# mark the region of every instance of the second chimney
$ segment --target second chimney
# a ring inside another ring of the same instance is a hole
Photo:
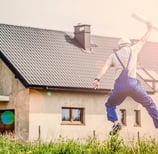
[[[90,36],[90,25],[87,25],[83,24],[85,25],[80,25],[74,26],[74,32],[75,40],[79,42],[78,43],[82,46],[81,47],[86,50],[90,50],[91,46],[91,45],[90,41],[91,43]]]

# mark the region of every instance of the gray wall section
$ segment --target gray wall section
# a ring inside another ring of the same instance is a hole
[[[29,89],[24,89],[20,91],[19,91],[15,98],[14,99],[15,115],[15,128],[16,138],[20,140],[24,141],[28,140],[29,130]]]
[[[24,87],[21,82],[17,79],[16,79],[14,74],[11,71],[4,63],[1,59],[0,61],[0,95],[15,95],[19,91],[23,89],[24,89]]]
[[[14,109],[15,113],[15,130],[16,138],[20,140],[24,140],[24,141],[28,139],[28,135],[29,119],[29,89],[26,89],[18,79],[16,79],[14,75],[11,71],[5,64],[1,59],[0,62],[0,95],[5,95],[9,96],[10,99],[9,102],[0,102],[0,110],[9,109]]]
[[[0,94],[3,95],[10,95],[12,91],[12,81],[13,75],[12,73],[9,69],[2,61],[1,59],[0,62]]]

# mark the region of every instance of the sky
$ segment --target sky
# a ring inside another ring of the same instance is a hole
[[[91,33],[95,35],[105,36],[112,37],[120,37],[124,36],[133,39],[138,39],[145,33],[146,29],[146,25],[138,21],[131,17],[131,15],[134,11],[138,13],[145,17],[154,24],[158,25],[158,0],[0,0],[0,23],[32,27],[48,29],[63,31],[74,32],[74,26],[78,24],[78,23],[91,25]],[[151,37],[150,35],[149,41],[158,42],[158,31],[152,30]]]

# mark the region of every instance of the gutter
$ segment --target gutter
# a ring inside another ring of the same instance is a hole
[[[80,92],[95,93],[106,94],[110,94],[112,90],[113,89],[98,89],[96,90],[92,88],[83,88],[79,87],[81,88],[77,87],[65,87],[59,86],[61,87],[57,86],[59,87],[55,86],[52,86],[40,85],[29,85],[27,88],[37,89],[42,90],[46,90],[50,91],[48,90],[55,91],[63,91],[76,92]],[[150,94],[154,95],[156,92],[157,91],[151,90],[151,91],[149,90],[145,91],[149,94]]]
[[[98,89],[96,90],[92,88],[85,88],[71,87],[65,87],[59,86],[61,87],[57,86],[59,87],[53,86],[38,85],[29,85],[27,88],[37,89],[42,90],[46,90],[59,91],[63,91],[76,92],[80,92],[95,93],[100,93],[109,94],[111,93],[111,89]]]

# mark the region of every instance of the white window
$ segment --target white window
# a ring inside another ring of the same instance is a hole
[[[84,109],[82,108],[76,108],[66,107],[62,107],[62,124],[73,124],[71,125],[76,124],[84,124]]]

